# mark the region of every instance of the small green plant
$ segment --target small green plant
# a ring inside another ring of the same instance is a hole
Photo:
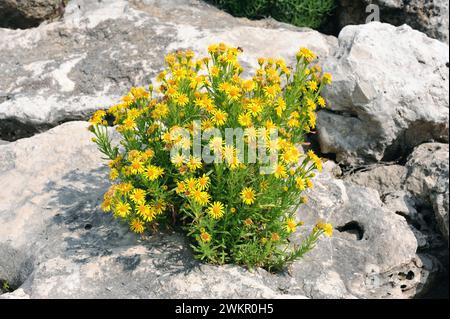
[[[256,19],[270,16],[280,21],[290,23],[297,26],[304,27],[308,27],[316,29],[322,25],[335,7],[335,0],[208,0],[210,2],[235,16],[242,17],[247,17],[251,19]]]
[[[9,283],[8,282],[8,281],[0,279],[0,293],[5,293],[12,292],[12,290]]]
[[[197,258],[215,264],[235,263],[253,267],[258,266],[277,271],[312,249],[321,234],[332,235],[331,224],[319,221],[313,229],[307,229],[296,217],[297,208],[308,199],[301,192],[313,186],[312,177],[322,166],[321,160],[313,151],[303,152],[298,147],[305,142],[305,134],[315,128],[317,107],[325,107],[325,101],[320,95],[322,88],[331,82],[331,76],[314,63],[316,55],[305,47],[298,51],[295,68],[288,67],[283,59],[258,59],[259,67],[252,78],[245,79],[241,77],[243,70],[237,59],[240,49],[216,43],[208,48],[209,56],[196,60],[192,51],[169,54],[165,59],[169,67],[158,75],[158,89],[132,88],[119,104],[113,106],[107,111],[100,110],[92,116],[90,129],[95,135],[94,141],[110,161],[110,178],[115,182],[103,198],[102,209],[127,222],[132,231],[139,233],[178,221],[192,240],[192,246]],[[111,116],[121,137],[119,145],[113,145],[108,135],[106,116]],[[289,239],[299,228],[303,230],[303,242],[297,246],[291,244]]]

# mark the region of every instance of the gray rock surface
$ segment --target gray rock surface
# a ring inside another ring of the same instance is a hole
[[[339,48],[334,55],[326,59],[323,68],[333,74],[334,84],[326,88],[325,95],[330,103],[331,108],[319,111],[318,122],[319,142],[323,153],[333,153],[337,155],[337,161],[347,164],[357,165],[385,160],[395,160],[403,154],[408,154],[413,147],[430,140],[448,142],[449,104],[449,95],[448,45],[428,37],[422,33],[414,30],[407,26],[395,27],[391,25],[375,22],[364,25],[344,27],[339,36]]]
[[[387,209],[403,216],[416,228],[434,238],[430,241],[435,241],[433,230],[434,219],[441,232],[448,242],[449,179],[449,145],[442,143],[424,143],[415,148],[409,156],[405,165],[386,165],[378,164],[345,176],[345,181],[358,185],[371,188],[378,191]]]
[[[326,173],[316,176],[314,188],[309,194],[310,199],[305,207],[297,215],[311,224],[317,217],[332,221],[335,226],[335,234],[325,243],[319,245],[301,262],[294,263],[292,274],[308,294],[316,298],[401,298],[412,297],[426,287],[436,269],[433,258],[416,253],[417,239],[404,218],[385,208],[376,190],[355,185],[342,180],[333,179]]]
[[[405,186],[407,190],[413,194],[420,200],[426,203],[431,203],[440,229],[448,242],[449,230],[449,221],[448,217],[449,207],[449,145],[438,143],[426,143],[417,147],[410,156],[406,164],[408,171]]]
[[[127,93],[131,86],[147,86],[164,65],[164,55],[181,48],[190,48],[203,56],[207,55],[206,48],[211,43],[223,42],[243,48],[242,62],[245,67],[257,66],[256,58],[263,56],[280,56],[294,58],[299,47],[306,46],[317,52],[321,57],[328,56],[337,43],[336,39],[308,29],[296,28],[270,20],[256,21],[235,18],[199,0],[142,1],[134,0],[105,0],[100,2],[87,0],[71,0],[67,6],[62,20],[41,25],[37,28],[22,30],[0,29],[0,66],[3,75],[0,79],[0,139],[11,140],[30,135],[69,120],[85,119],[96,109],[105,108],[118,101],[119,97]]]
[[[384,208],[377,191],[336,180],[327,169],[316,177],[309,203],[300,209],[297,216],[306,223],[299,232],[308,231],[319,217],[331,221],[337,228],[333,237],[321,239],[315,250],[304,259],[294,263],[286,274],[270,274],[262,270],[249,271],[237,266],[220,267],[202,264],[194,260],[186,242],[180,234],[155,234],[145,239],[130,233],[128,227],[98,209],[102,196],[108,186],[106,165],[91,141],[86,122],[69,122],[38,135],[0,146],[0,178],[8,187],[0,188],[0,280],[7,280],[16,291],[5,294],[1,298],[81,298],[85,297],[170,298],[212,298],[257,297],[368,298],[375,297],[394,298],[406,298],[414,296],[428,285],[435,270],[434,264],[425,256],[417,254],[417,241],[405,219]]]
[[[449,4],[447,0],[339,0],[339,8],[338,13],[340,26],[343,27],[347,25],[361,24],[365,23],[367,18],[372,11],[366,9],[369,4],[378,5],[380,16],[380,21],[392,24],[397,26],[407,24],[413,28],[423,32],[432,37],[448,43],[449,39]]]
[[[62,14],[64,6],[64,4],[68,0],[25,0],[27,1],[19,0],[0,0],[0,28],[10,27],[11,28],[22,28],[35,27],[45,20],[56,17]]]
[[[378,191],[380,195],[381,195],[398,190],[400,190],[403,186],[407,171],[406,167],[399,165],[377,165],[367,169],[359,171],[344,178],[349,182],[358,185],[367,187],[372,188]]]

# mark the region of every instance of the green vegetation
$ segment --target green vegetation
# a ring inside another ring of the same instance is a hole
[[[252,19],[264,18],[270,16],[277,20],[302,27],[308,27],[316,29],[320,27],[326,20],[335,6],[335,0],[206,0],[209,2],[237,17],[246,17]]]

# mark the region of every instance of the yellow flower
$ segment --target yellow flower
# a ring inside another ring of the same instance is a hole
[[[236,208],[232,207],[231,209],[230,207],[230,212],[232,213],[236,213]]]
[[[211,69],[210,73],[213,77],[217,77],[218,76],[220,71],[218,67],[214,66]]]
[[[145,175],[144,175],[149,181],[153,181],[163,175],[164,171],[164,169],[163,168],[152,165],[150,165],[146,168],[145,173]]]
[[[309,126],[314,129],[316,124],[316,116],[315,112],[309,111],[308,114],[308,118],[309,116],[308,120]]]
[[[104,122],[104,117],[106,116],[106,112],[103,110],[99,110],[95,112],[89,121],[91,124],[96,125],[100,124],[105,125],[107,124],[105,120]]]
[[[243,81],[242,86],[243,90],[247,92],[251,91],[255,88],[255,84],[251,79],[249,80]]]
[[[176,61],[176,57],[173,53],[169,53],[171,54],[166,55],[165,60],[167,64],[171,65],[175,63]]]
[[[142,157],[141,155],[142,160],[146,161],[150,159],[154,156],[154,151],[151,149],[147,149],[142,155]]]
[[[191,78],[190,83],[190,88],[194,90],[199,86],[203,84],[204,78],[202,76],[198,76],[198,77]]]
[[[117,189],[118,190],[124,194],[128,194],[130,192],[134,189],[133,185],[130,183],[121,183],[123,184],[118,184]]]
[[[194,200],[195,201],[202,206],[206,206],[209,203],[210,199],[210,195],[206,192],[195,189],[191,194],[191,196]]]
[[[131,207],[129,203],[120,201],[115,205],[115,209],[114,210],[117,215],[123,218],[124,218],[130,213],[131,209]]]
[[[152,112],[151,114],[152,118],[156,120],[159,119],[166,117],[169,111],[167,104],[163,103],[158,103],[155,108]]]
[[[322,82],[325,84],[331,84],[332,80],[332,75],[329,73],[324,73],[322,78]]]
[[[208,213],[212,218],[216,219],[220,219],[224,214],[224,206],[220,201],[216,201],[211,205],[210,205],[208,209]]]
[[[331,224],[330,223],[326,223],[323,227],[323,230],[325,234],[329,237],[331,237],[333,233],[333,228]]]
[[[207,51],[208,49],[208,53],[213,54],[211,53],[216,53],[218,49],[218,44],[211,44],[210,46],[209,44]]]
[[[211,239],[211,235],[209,233],[205,232],[201,232],[200,237],[201,241],[206,243],[210,241]]]
[[[140,204],[137,208],[137,212],[145,221],[150,222],[154,219],[156,213],[155,212],[150,206],[144,204]]]
[[[203,121],[202,119],[201,125],[201,129],[205,132],[209,131],[210,129],[214,128],[214,125],[211,119],[204,119]]]
[[[279,85],[271,85],[273,86],[268,86],[264,88],[264,93],[267,98],[274,99],[279,92],[280,92],[280,88]]]
[[[187,73],[188,72],[184,69],[179,68],[173,71],[173,73],[174,77],[178,79],[182,79],[186,77]]]
[[[153,205],[152,206],[153,211],[154,209],[155,214],[159,214],[163,213],[166,207],[166,203],[163,201],[158,201]]]
[[[131,221],[130,226],[131,230],[139,234],[144,232],[145,228],[143,222],[136,218]]]
[[[241,198],[244,204],[249,205],[253,204],[255,200],[255,195],[254,190],[250,187],[245,187],[241,192]]]
[[[287,176],[287,174],[285,166],[281,164],[277,164],[275,167],[274,173],[275,177],[279,179],[288,177]]]
[[[303,204],[307,203],[308,201],[308,197],[305,196],[301,196],[300,198],[300,202]]]
[[[175,190],[177,194],[182,194],[186,192],[186,187],[184,182],[180,181],[178,181],[177,184],[177,186]]]
[[[134,120],[138,118],[141,115],[142,111],[138,109],[130,109],[129,111],[128,109],[127,115],[130,119],[134,119]]]
[[[298,161],[300,157],[300,153],[298,149],[294,146],[290,146],[290,147],[284,150],[284,152],[281,157],[284,162],[289,164],[290,163],[294,164],[294,163],[298,162]]]
[[[170,86],[167,88],[166,95],[169,97],[177,97],[175,96],[179,93],[177,93],[177,87],[175,86]]]
[[[185,157],[181,154],[175,154],[171,159],[171,161],[177,168],[183,165],[184,161],[185,163],[186,161]]]
[[[133,174],[139,174],[143,172],[144,172],[145,169],[144,164],[141,160],[140,158],[137,158],[133,159],[130,165],[130,169]]]
[[[133,202],[139,205],[140,204],[145,203],[146,193],[143,189],[137,188],[135,188],[132,193],[131,192],[130,198]]]
[[[255,127],[252,126],[247,128],[244,131],[245,136],[247,136],[250,141],[255,141],[258,135],[258,133]]]
[[[195,191],[197,188],[197,184],[198,184],[196,179],[194,178],[190,178],[185,181],[185,185],[188,191],[191,192]]]
[[[309,90],[315,92],[318,88],[317,82],[313,80],[309,81],[307,81],[306,84]]]
[[[326,104],[325,99],[320,96],[317,98],[317,103],[318,103],[321,108],[322,106],[322,108],[326,106]]]
[[[333,233],[333,228],[331,224],[329,223],[318,222],[315,227],[314,230],[315,231],[319,231],[319,230],[323,231],[323,232],[326,236],[331,237]]]
[[[177,94],[174,99],[176,104],[182,106],[188,105],[189,99],[186,94]]]
[[[234,147],[231,145],[225,145],[223,149],[223,156],[225,160],[229,163],[231,163],[236,155],[236,151]]]
[[[249,226],[253,224],[253,223],[252,219],[248,218],[244,220],[244,225]]]
[[[296,187],[301,191],[305,190],[306,188],[306,181],[301,177],[297,177],[295,181],[296,181]]]
[[[309,178],[308,180],[307,178],[306,183],[307,188],[313,188],[313,183]]]
[[[122,127],[126,131],[134,129],[136,127],[136,123],[135,123],[134,119],[130,118],[126,118],[123,122]]]
[[[101,205],[101,209],[105,212],[107,212],[111,211],[111,199],[109,198],[104,198],[104,200]]]
[[[209,145],[211,149],[215,152],[220,152],[222,150],[223,140],[221,137],[216,137],[218,136],[214,137],[209,141]]]
[[[308,157],[313,161],[315,168],[319,170],[320,171],[322,171],[322,163],[319,157],[311,150],[310,149],[307,153]]]
[[[299,127],[300,123],[298,119],[296,118],[290,118],[287,123],[288,126],[291,127]]]
[[[228,116],[229,115],[225,112],[221,110],[217,110],[213,112],[213,116],[212,120],[216,125],[220,126],[224,125],[227,120]]]
[[[285,227],[287,232],[290,233],[295,232],[296,230],[296,228],[297,224],[293,218],[288,218],[286,221],[286,225]]]
[[[114,168],[112,168],[110,172],[109,176],[111,180],[114,180],[118,178],[119,174],[118,170]]]
[[[202,167],[202,163],[200,158],[192,156],[191,156],[188,163],[187,164],[188,168],[192,171],[194,171],[201,168]]]
[[[315,103],[312,99],[308,98],[306,100],[306,104],[308,109],[314,111],[317,107]]]
[[[197,184],[198,189],[203,190],[207,189],[208,188],[210,183],[210,179],[207,175],[203,174],[203,176],[199,178],[198,177]]]
[[[306,48],[302,47],[297,53],[297,57],[298,59],[302,58],[309,63],[316,59],[317,57],[312,51]]]
[[[239,87],[232,85],[234,86],[230,86],[230,87],[226,92],[227,95],[230,100],[234,101],[238,99],[241,95]]]
[[[251,116],[249,113],[243,113],[238,116],[238,120],[239,124],[245,127],[251,126],[252,125],[252,121]]]

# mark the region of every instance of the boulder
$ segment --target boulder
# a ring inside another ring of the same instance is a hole
[[[312,225],[317,218],[331,221],[335,228],[333,236],[323,241],[309,254],[302,260],[295,263],[291,272],[294,277],[308,295],[317,298],[406,298],[414,296],[427,287],[436,268],[435,261],[432,257],[416,253],[418,243],[413,231],[403,217],[385,208],[376,190],[352,184],[346,181],[330,178],[330,174],[324,173],[317,176],[314,181],[314,189],[308,193],[309,201],[298,213],[298,218]]]
[[[14,290],[1,298],[236,298],[276,298],[281,297],[308,298],[407,298],[415,296],[428,286],[435,271],[435,265],[425,256],[418,254],[416,238],[404,218],[384,208],[377,191],[336,179],[332,175],[334,165],[326,165],[326,169],[314,179],[314,187],[309,194],[310,201],[299,209],[298,218],[305,222],[297,236],[308,233],[319,218],[327,219],[336,226],[334,237],[320,239],[315,249],[304,258],[291,265],[288,272],[272,274],[260,269],[250,271],[238,266],[213,266],[196,261],[183,235],[169,232],[149,234],[145,237],[139,237],[130,232],[127,226],[99,209],[103,194],[109,186],[107,167],[91,138],[87,122],[68,122],[43,133],[0,146],[0,178],[7,187],[0,188],[0,281],[7,281]]]
[[[370,167],[367,169],[358,171],[353,174],[349,175],[344,179],[349,182],[358,185],[368,187],[377,190],[381,196],[382,195],[399,190],[403,187],[404,180],[407,170],[404,166],[398,165],[377,165],[374,167]]]
[[[408,170],[405,187],[410,192],[416,196],[420,202],[431,205],[435,214],[436,220],[442,233],[448,242],[449,234],[449,220],[448,216],[449,208],[449,145],[440,143],[426,143],[417,147],[409,157],[406,166]]]
[[[0,3],[0,28],[26,28],[38,26],[42,21],[59,16],[63,13],[65,3],[68,0],[34,0],[30,1],[16,0],[2,0]]]
[[[206,48],[210,43],[223,42],[240,47],[244,50],[241,61],[245,69],[257,65],[256,58],[263,56],[279,56],[293,58],[299,47],[306,46],[317,52],[320,57],[328,56],[338,42],[334,37],[323,35],[314,30],[297,28],[271,20],[253,21],[235,18],[201,1],[191,0],[150,1],[105,0],[101,1],[71,0],[67,6],[62,20],[40,25],[36,28],[24,30],[0,29],[0,66],[2,73],[0,80],[0,139],[11,140],[29,136],[69,120],[87,119],[94,110],[106,108],[119,101],[120,96],[125,95],[131,86],[147,86],[163,68],[165,54],[180,49],[192,49],[201,56],[207,55]]]
[[[392,24],[398,26],[407,24],[413,28],[426,33],[428,36],[442,41],[448,43],[449,39],[449,6],[448,1],[444,0],[339,0],[338,19],[341,28],[347,25],[364,24],[372,11],[371,8],[366,9],[369,4],[378,6],[380,21]]]
[[[397,27],[387,24],[375,22],[363,25],[344,27],[339,36],[339,49],[324,62],[323,68],[334,75],[334,83],[325,90],[324,94],[331,106],[318,113],[318,138],[322,152],[336,154],[337,161],[346,164],[353,165],[401,159],[419,144],[432,140],[448,143],[449,113],[449,74],[448,63],[449,59],[448,46],[406,26]]]

